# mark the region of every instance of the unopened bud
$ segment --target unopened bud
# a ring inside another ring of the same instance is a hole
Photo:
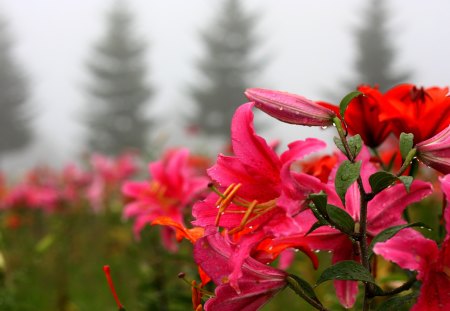
[[[254,102],[256,107],[275,118],[287,123],[311,126],[329,126],[333,124],[333,118],[337,116],[333,111],[320,105],[319,104],[304,97],[297,95],[284,92],[256,88],[246,89],[245,94],[250,101]]]

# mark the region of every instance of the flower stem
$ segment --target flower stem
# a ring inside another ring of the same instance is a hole
[[[367,230],[367,209],[368,203],[373,197],[373,196],[365,192],[362,180],[361,175],[357,177],[357,182],[360,193],[361,200],[360,209],[360,222],[359,231],[356,236],[358,240],[359,244],[361,260],[362,265],[369,271],[371,271],[370,262],[368,251]],[[340,138],[345,149],[348,160],[354,163],[355,159],[354,155],[351,153],[342,124],[341,120],[337,117],[333,119],[333,120]],[[364,298],[363,311],[369,310],[370,299],[372,295],[372,285],[369,283],[365,283],[365,289]]]

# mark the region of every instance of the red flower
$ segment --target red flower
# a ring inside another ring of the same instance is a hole
[[[345,113],[345,121],[347,125],[349,133],[353,135],[359,134],[366,145],[370,147],[376,147],[382,143],[387,137],[391,131],[391,128],[388,121],[380,121],[380,114],[382,111],[382,107],[386,105],[383,95],[378,89],[366,85],[358,86],[358,90],[365,95],[363,96],[359,96],[353,99],[348,106]],[[322,106],[330,108],[334,110],[337,115],[342,119],[339,113],[339,108],[324,102],[319,102]]]
[[[450,124],[450,102],[449,89],[436,87],[426,88],[418,88],[411,84],[402,84],[391,89],[385,95],[386,102],[382,107],[382,112],[379,119],[383,121],[389,121],[392,125],[394,133],[398,136],[403,132],[408,133],[413,133],[415,143],[423,141],[435,135],[440,132]]]

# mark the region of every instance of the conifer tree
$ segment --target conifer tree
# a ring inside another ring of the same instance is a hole
[[[351,84],[351,88],[355,88],[356,85],[361,84],[378,85],[381,91],[385,91],[398,83],[405,82],[410,78],[410,73],[398,71],[394,66],[396,59],[396,51],[392,41],[395,38],[389,36],[395,35],[389,28],[389,14],[384,0],[371,0],[363,16],[364,23],[355,32],[355,36],[357,47],[357,54],[355,64],[357,72],[357,76]]]
[[[254,31],[257,16],[246,12],[242,6],[242,2],[237,0],[225,0],[217,14],[213,24],[206,28],[202,35],[205,48],[205,53],[198,63],[199,68],[203,81],[191,86],[191,93],[197,108],[197,112],[193,121],[204,134],[225,138],[229,136],[230,122],[235,109],[246,100],[243,93],[246,88],[255,85],[254,74],[261,70],[261,64],[254,60],[254,51],[257,41]]]
[[[32,140],[32,134],[30,126],[30,113],[26,110],[29,97],[29,87],[28,82],[21,69],[17,64],[12,54],[13,42],[7,30],[7,22],[2,18],[0,18],[0,155],[15,151],[26,146]]]
[[[147,71],[145,61],[146,44],[132,33],[133,29],[133,16],[123,1],[117,1],[107,17],[107,31],[95,47],[94,54],[88,62],[88,67],[92,82],[87,87],[90,99],[86,120],[88,127],[88,145],[91,150],[111,154],[118,154],[129,148],[138,149],[144,149],[152,122],[144,115],[152,93],[151,89],[146,81]]]

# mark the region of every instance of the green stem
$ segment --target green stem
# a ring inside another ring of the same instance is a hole
[[[418,151],[414,148],[410,150],[404,161],[402,166],[399,171],[398,171],[396,175],[399,176],[401,176],[406,170],[409,166],[413,160],[416,154],[416,151]]]
[[[358,187],[360,192],[361,201],[360,210],[360,231],[356,236],[358,240],[359,244],[362,265],[369,271],[371,271],[369,254],[368,253],[367,228],[367,209],[368,203],[373,197],[372,195],[368,195],[365,191],[363,186],[363,182],[360,175],[357,180]],[[348,160],[354,163],[355,159],[354,155],[350,151],[350,149],[346,137],[345,133],[343,129],[341,120],[337,117],[333,119],[333,120],[340,138],[346,151]],[[370,298],[372,295],[372,285],[369,283],[364,283],[365,287],[363,310],[365,311],[369,310],[370,306]]]
[[[390,291],[387,291],[381,294],[377,295],[378,296],[390,296],[395,295],[402,292],[410,289],[414,284],[417,280],[415,275],[413,275],[409,280],[397,288],[394,289]]]

